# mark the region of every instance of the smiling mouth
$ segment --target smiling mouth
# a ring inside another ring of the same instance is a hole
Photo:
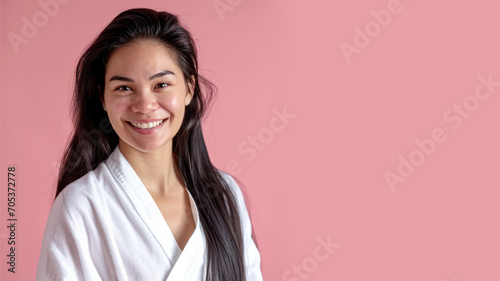
[[[158,121],[145,123],[141,123],[131,122],[127,121],[127,124],[128,123],[134,127],[140,129],[151,129],[161,125],[162,123],[168,119],[167,117],[166,119],[165,119]]]

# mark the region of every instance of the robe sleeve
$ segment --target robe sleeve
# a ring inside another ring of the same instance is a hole
[[[101,279],[92,261],[89,248],[90,239],[92,239],[85,225],[90,219],[81,208],[82,206],[72,198],[68,201],[66,190],[63,190],[56,199],[51,208],[43,236],[41,251],[37,267],[36,278],[37,281],[61,281],[70,280],[74,281],[85,280],[94,280],[99,281]]]
[[[261,269],[261,259],[259,251],[252,237],[252,227],[251,222],[246,206],[245,202],[244,197],[240,188],[234,179],[228,174],[226,174],[230,185],[232,188],[238,203],[239,210],[242,227],[244,250],[244,257],[246,272],[246,281],[259,281],[263,280]]]

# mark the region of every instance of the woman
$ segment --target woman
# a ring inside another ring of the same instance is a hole
[[[198,73],[196,48],[190,34],[172,14],[146,9],[132,9],[121,13],[104,29],[79,60],[76,71],[75,93],[73,103],[75,130],[62,162],[55,201],[51,209],[44,234],[36,280],[262,280],[259,252],[252,238],[251,224],[242,193],[234,179],[211,164],[202,133],[201,120],[213,93],[213,85]],[[202,96],[200,85],[204,86],[205,97]]]

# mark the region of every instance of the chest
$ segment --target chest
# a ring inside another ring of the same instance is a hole
[[[195,223],[188,194],[185,192],[177,196],[165,198],[153,198],[158,207],[170,230],[181,250],[184,248],[194,231],[196,226]]]

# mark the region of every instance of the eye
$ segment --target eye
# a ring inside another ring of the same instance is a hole
[[[160,88],[165,88],[169,86],[171,84],[165,83],[160,83],[155,87]]]
[[[114,90],[123,91],[131,91],[131,88],[127,86],[120,86],[118,87]]]

